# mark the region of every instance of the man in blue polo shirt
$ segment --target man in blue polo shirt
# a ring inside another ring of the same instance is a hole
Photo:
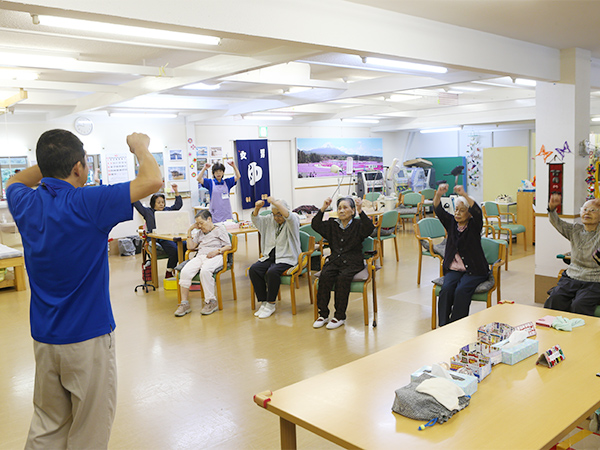
[[[71,132],[64,130],[50,130],[40,136],[36,149],[37,165],[20,172],[9,180],[7,190],[8,205],[22,237],[31,293],[30,318],[36,364],[34,395],[34,412],[26,446],[29,449],[107,448],[116,406],[116,371],[114,331],[115,325],[110,302],[107,242],[109,233],[116,224],[132,219],[132,203],[158,190],[162,184],[162,177],[156,161],[148,151],[149,137],[136,133],[127,137],[127,143],[139,162],[138,176],[130,182],[106,186],[84,187],[89,173],[82,142]]]

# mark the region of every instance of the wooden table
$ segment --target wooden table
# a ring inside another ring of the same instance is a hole
[[[295,425],[301,426],[345,448],[402,449],[549,449],[600,406],[600,378],[596,376],[600,369],[600,319],[516,304],[504,304],[495,306],[387,349],[274,392],[265,406],[267,410],[280,416],[281,448],[296,448]],[[540,353],[557,344],[563,349],[566,359],[551,369],[536,364],[537,354],[512,366],[501,364],[494,367],[491,374],[481,382],[468,407],[458,413],[447,423],[418,431],[423,422],[406,418],[391,411],[396,389],[408,384],[411,373],[425,365],[449,360],[464,345],[476,340],[477,326],[496,321],[516,325],[548,315],[584,318],[587,324],[568,333],[537,326]]]
[[[158,280],[157,259],[156,240],[159,239],[173,241],[177,243],[178,257],[178,263],[182,263],[184,259],[183,244],[188,236],[186,234],[174,235],[166,234],[148,233],[147,237],[151,238],[150,254],[151,258],[151,267],[152,279],[151,284],[156,288],[158,288]]]

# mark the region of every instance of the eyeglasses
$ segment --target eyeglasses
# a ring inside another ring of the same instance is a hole
[[[599,211],[598,209],[594,208],[583,208],[583,206],[580,210],[580,212],[584,213],[588,212],[591,213],[595,213]]]
[[[273,214],[274,217],[282,217],[284,216],[280,213],[276,213],[278,214]]]

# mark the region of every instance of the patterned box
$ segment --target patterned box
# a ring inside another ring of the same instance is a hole
[[[506,339],[513,333],[514,329],[513,327],[507,324],[496,322],[494,322],[489,324],[483,325],[478,328],[478,335],[477,340],[486,344],[494,344],[502,341]]]
[[[491,373],[492,366],[490,357],[483,354],[482,355],[480,343],[472,343],[460,349],[459,353],[451,358],[451,370],[459,371],[459,370],[464,369],[471,375],[476,376],[480,383],[485,377]]]

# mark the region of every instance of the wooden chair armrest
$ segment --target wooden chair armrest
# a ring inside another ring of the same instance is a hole
[[[233,216],[235,221],[237,222],[241,221],[239,219],[239,216],[237,212],[233,211],[232,213],[232,217]]]

